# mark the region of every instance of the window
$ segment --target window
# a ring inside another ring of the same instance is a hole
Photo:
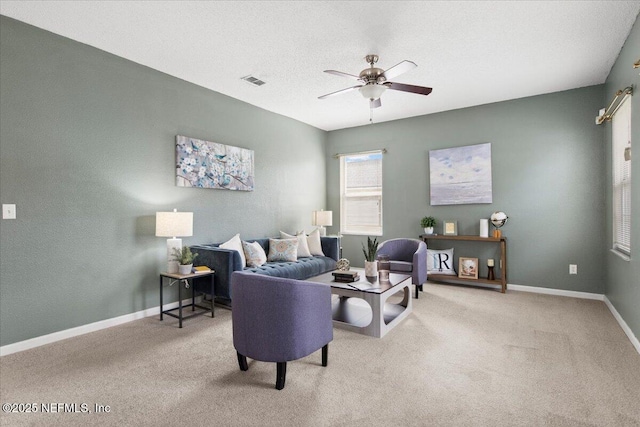
[[[352,234],[382,236],[382,151],[344,155],[340,155],[341,191],[341,234]]]
[[[630,159],[631,153],[631,103],[628,98],[618,109],[612,119],[612,153],[613,185],[613,250],[630,257],[631,229],[631,163]]]

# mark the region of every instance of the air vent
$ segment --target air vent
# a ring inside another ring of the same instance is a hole
[[[240,79],[244,80],[249,83],[256,86],[261,86],[267,83],[253,76],[249,75],[248,75],[243,77]]]

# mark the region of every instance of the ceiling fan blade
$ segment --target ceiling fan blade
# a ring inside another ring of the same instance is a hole
[[[378,99],[372,100],[370,100],[370,109],[377,108],[381,107],[381,100],[379,97]]]
[[[359,81],[361,81],[360,77],[355,75],[350,74],[334,70],[324,70],[324,72],[330,74],[356,80]]]
[[[419,94],[424,95],[428,95],[432,92],[432,88],[412,85],[397,83],[392,82],[388,82],[384,84],[389,89],[407,92]]]
[[[386,81],[388,81],[418,66],[412,61],[405,60],[384,71],[380,76],[385,78]]]
[[[324,99],[333,96],[349,92],[360,88],[363,85],[358,85],[352,87],[343,89],[338,91],[323,95],[318,97],[318,99]]]

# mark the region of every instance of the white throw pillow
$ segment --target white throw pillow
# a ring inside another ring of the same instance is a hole
[[[452,247],[451,249],[439,250],[427,249],[427,272],[433,274],[456,275],[454,268],[454,258],[453,254],[454,250]]]
[[[247,267],[257,267],[261,266],[267,262],[267,257],[265,252],[262,246],[257,242],[253,242],[251,243],[243,241],[242,243],[244,251],[246,257]]]
[[[227,241],[219,245],[220,248],[235,250],[240,254],[242,266],[243,268],[246,267],[246,260],[242,243],[239,233]]]
[[[297,258],[306,257],[311,257],[312,255],[307,241],[307,237],[304,233],[304,231],[298,233],[294,236],[284,232],[280,231],[280,235],[281,239],[287,239],[296,238],[298,239],[297,254]]]
[[[314,256],[326,256],[323,252],[321,242],[320,233],[319,229],[316,229],[308,235],[307,240],[310,253]]]

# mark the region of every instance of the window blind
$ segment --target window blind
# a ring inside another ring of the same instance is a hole
[[[631,149],[631,102],[628,102],[629,97],[618,109],[612,120],[612,153],[613,185],[613,249],[630,257],[631,243],[631,161],[625,157],[625,150]]]
[[[340,156],[341,168],[341,234],[382,235],[382,150],[368,153],[344,155]]]

